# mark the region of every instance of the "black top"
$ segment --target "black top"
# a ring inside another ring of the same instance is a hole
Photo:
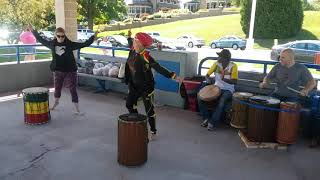
[[[50,67],[51,71],[72,72],[77,71],[77,66],[75,58],[73,52],[75,50],[81,49],[81,48],[89,46],[93,43],[95,36],[90,37],[88,40],[82,43],[74,42],[70,40],[66,37],[65,38],[64,42],[60,43],[55,39],[49,41],[41,37],[37,31],[34,30],[32,31],[35,37],[40,43],[49,48],[52,52],[52,61]]]
[[[132,48],[131,47],[125,68],[125,83],[131,85],[132,85],[137,89],[144,91],[150,89],[154,89],[154,84],[155,84],[153,75],[152,70],[152,68],[156,70],[159,73],[168,78],[174,78],[176,73],[168,71],[167,69],[163,67],[150,56],[149,52],[145,50],[141,53],[138,53]],[[132,38],[128,38],[129,45],[131,46],[132,44]]]

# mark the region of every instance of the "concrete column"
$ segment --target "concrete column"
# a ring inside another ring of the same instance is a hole
[[[56,27],[61,27],[65,29],[66,30],[66,34],[70,40],[75,41],[77,40],[77,4],[76,0],[55,0],[55,7],[56,23]]]

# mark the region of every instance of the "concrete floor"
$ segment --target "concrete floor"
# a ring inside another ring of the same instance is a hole
[[[72,111],[71,101],[67,90],[63,95],[63,100],[57,110],[52,112],[52,120],[49,124],[38,126],[28,126],[23,123],[23,106],[22,99],[10,100],[0,102],[0,180],[117,180],[202,180],[212,179],[239,180],[283,180],[287,179],[294,180],[320,179],[320,149],[308,149],[306,141],[300,140],[298,144],[290,147],[288,151],[265,149],[247,149],[242,143],[235,130],[228,128],[222,128],[212,133],[199,126],[200,119],[195,113],[180,109],[162,106],[157,108],[157,122],[159,133],[158,139],[149,143],[148,161],[145,165],[134,168],[128,168],[117,164],[117,116],[126,112],[123,95],[113,93],[103,94],[93,94],[91,89],[79,89],[81,107],[85,112],[85,116],[73,116]]]

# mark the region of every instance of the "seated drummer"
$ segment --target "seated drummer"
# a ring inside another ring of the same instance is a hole
[[[295,62],[294,57],[294,53],[292,49],[283,49],[280,54],[280,63],[276,64],[264,79],[262,83],[260,84],[260,88],[266,88],[270,82],[276,83],[276,87],[274,91],[271,96],[279,99],[282,101],[299,102],[299,96],[307,96],[311,90],[315,89],[316,83],[311,74],[309,70],[303,65]],[[314,136],[310,146],[316,146],[318,142],[318,137]],[[299,90],[299,86],[304,86],[303,90]],[[316,128],[314,128],[310,131],[316,131]],[[316,132],[311,132],[312,134],[316,134]]]
[[[198,100],[199,107],[200,113],[202,116],[204,121],[201,124],[201,126],[206,127],[210,131],[214,130],[217,126],[220,120],[222,114],[225,108],[226,102],[232,99],[232,95],[235,90],[233,85],[236,84],[238,77],[238,69],[236,63],[230,62],[231,58],[231,54],[229,50],[224,49],[218,53],[218,61],[211,66],[205,77],[208,83],[209,81],[209,77],[213,72],[215,75],[215,85],[221,89],[221,94],[217,101],[219,101],[211,116],[209,114],[207,106],[204,101]]]
[[[294,58],[294,54],[293,50],[288,48],[289,49],[283,49],[280,54],[280,63],[276,64],[271,70],[260,85],[260,88],[266,88],[270,82],[276,83],[276,87],[274,91],[271,96],[279,99],[282,101],[298,102],[299,98],[299,95],[303,96],[307,96],[311,90],[315,88],[316,83],[311,74],[309,70],[303,65],[295,62]],[[299,90],[299,86],[304,86],[303,90]]]

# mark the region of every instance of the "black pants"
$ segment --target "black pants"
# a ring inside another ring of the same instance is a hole
[[[154,133],[156,133],[156,126],[155,122],[156,114],[155,116],[153,101],[154,103],[154,89],[152,88],[149,89],[144,91],[139,90],[135,88],[131,85],[129,85],[129,93],[126,102],[126,106],[130,114],[131,113],[138,113],[137,106],[137,102],[139,98],[142,98],[145,108],[146,113],[148,117],[148,121],[150,126],[150,130]]]

